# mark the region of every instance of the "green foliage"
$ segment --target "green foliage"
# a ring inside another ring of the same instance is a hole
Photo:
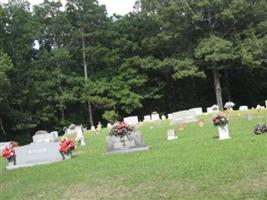
[[[118,115],[115,111],[111,110],[113,111],[105,111],[104,115],[103,113],[103,118],[109,122],[112,123],[116,122],[118,119]]]

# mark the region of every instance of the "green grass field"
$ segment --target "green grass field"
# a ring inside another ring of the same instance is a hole
[[[217,134],[217,128],[213,127],[211,121],[212,116],[205,116],[201,117],[205,124],[203,128],[198,127],[197,123],[187,125],[184,131],[177,131],[179,140],[171,141],[166,141],[166,131],[170,128],[169,121],[165,121],[160,124],[147,123],[139,128],[144,135],[145,143],[151,147],[150,151],[105,156],[107,129],[99,135],[86,133],[87,147],[79,147],[75,152],[75,157],[70,160],[52,164],[8,171],[5,169],[6,161],[1,157],[1,194],[0,199],[6,200],[11,199],[46,199],[137,199],[147,200],[152,199],[176,199],[195,200],[214,199],[222,200],[267,199],[267,134],[258,136],[252,134],[253,127],[259,122],[265,122],[267,118],[267,112],[249,112],[253,117],[252,121],[247,119],[247,112],[240,113],[232,112],[229,126],[232,139],[225,141],[220,141],[216,138]]]

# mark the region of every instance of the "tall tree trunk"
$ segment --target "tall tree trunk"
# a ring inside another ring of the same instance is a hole
[[[0,118],[0,126],[1,130],[5,137],[6,135],[7,137],[7,134],[5,130],[3,124],[1,116]]]
[[[223,108],[222,93],[220,81],[219,72],[216,68],[214,69],[213,69],[214,85],[216,97],[217,105],[218,105],[220,110],[223,111]]]
[[[81,33],[82,47],[83,63],[84,71],[85,83],[87,83],[88,79],[88,74],[87,65],[86,58],[85,45],[86,47],[85,43],[84,32],[83,28],[81,28]],[[92,106],[90,102],[88,100],[87,102],[88,114],[89,118],[90,126],[93,126],[94,125],[92,111]]]
[[[225,68],[224,70],[225,82],[226,92],[228,102],[229,101],[231,101],[231,98],[230,85],[228,72]]]

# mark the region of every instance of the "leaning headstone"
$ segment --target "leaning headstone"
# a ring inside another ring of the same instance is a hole
[[[134,132],[129,136],[125,136],[121,138],[120,137],[112,136],[108,136],[107,139],[107,150],[106,154],[125,153],[148,150],[150,148],[144,144],[143,135],[142,136],[141,132]]]
[[[50,143],[44,142],[40,143],[32,143],[29,145],[17,147],[15,149],[16,155],[15,159],[16,161],[16,165],[8,166],[7,165],[7,169],[14,169],[22,167],[34,166],[35,165],[46,164],[62,160],[62,157],[59,151],[59,143],[57,142],[52,142]]]
[[[132,117],[127,117],[122,120],[129,125],[134,126],[137,124],[138,124],[139,120],[138,122],[138,117],[136,116],[130,116]]]
[[[151,114],[151,120],[154,121],[160,120],[160,117],[158,113],[154,112]]]
[[[167,132],[167,140],[173,140],[178,138],[176,135],[175,131],[173,130],[175,129],[169,129]]]
[[[247,111],[248,110],[248,106],[240,106],[239,109],[239,111]]]
[[[144,122],[150,122],[151,120],[151,116],[150,115],[146,115],[145,117],[144,115]]]

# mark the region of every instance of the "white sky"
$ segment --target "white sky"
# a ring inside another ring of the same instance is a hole
[[[98,0],[99,4],[103,4],[106,5],[107,10],[109,15],[111,15],[114,13],[122,15],[126,14],[131,11],[133,10],[133,6],[134,6],[136,0]],[[43,2],[43,0],[27,0],[33,5],[39,4]],[[1,3],[5,3],[9,0],[0,0]],[[66,0],[60,0],[63,2]]]

